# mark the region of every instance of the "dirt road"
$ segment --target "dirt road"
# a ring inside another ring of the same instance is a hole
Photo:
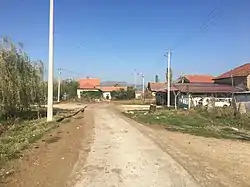
[[[91,146],[91,150],[83,166],[78,166],[78,171],[81,171],[77,181],[75,187],[94,187],[113,186],[136,187],[143,186],[141,187],[154,186],[158,187],[165,186],[163,187],[172,186],[190,186],[195,187],[197,185],[194,179],[175,161],[166,153],[129,123],[123,119],[105,105],[103,106],[95,107],[91,109],[94,116],[94,140]]]
[[[175,187],[187,186],[196,187],[194,186],[222,187],[220,186],[241,187],[250,186],[250,145],[246,142],[234,141],[200,137],[174,132],[170,132],[161,127],[155,126],[155,127],[143,125],[125,117],[108,104],[89,105],[84,114],[80,114],[48,134],[24,153],[22,157],[16,161],[14,169],[15,173],[11,175],[3,186],[10,187],[24,187],[28,186],[45,187],[60,187],[64,186],[71,187],[113,187],[117,186],[122,187],[141,187],[153,186],[158,187],[177,186]],[[59,107],[68,108],[78,108],[79,105],[64,105]]]

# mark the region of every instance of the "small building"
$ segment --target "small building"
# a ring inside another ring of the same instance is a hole
[[[156,92],[160,91],[166,88],[167,87],[167,83],[165,82],[148,82],[147,90],[151,92],[152,96],[156,97],[154,96],[156,96]]]
[[[112,98],[111,93],[113,91],[125,90],[126,92],[127,88],[128,87],[122,86],[100,86],[99,89],[102,93],[103,94],[103,98],[108,99],[106,100],[110,100]]]
[[[191,104],[196,105],[200,97],[201,98],[214,96],[212,97],[231,97],[233,92],[239,92],[243,91],[243,89],[236,87],[235,87],[228,85],[222,85],[210,83],[186,83],[180,84],[182,83],[176,83],[171,86],[170,95],[170,104],[174,106],[176,99],[178,104],[179,105],[184,104],[188,105]],[[167,88],[158,91],[156,95],[156,103],[159,105],[165,105],[167,102]]]
[[[245,91],[243,92],[235,92],[234,95],[234,100],[236,105],[236,109],[239,113],[243,114],[245,113],[249,113],[250,111],[250,93],[249,91]]]
[[[85,78],[79,79],[79,88],[77,90],[77,94],[78,98],[81,98],[81,93],[84,92],[88,91],[91,92],[95,91],[96,92],[100,92],[99,88],[100,86],[100,79],[98,78],[90,78],[89,77]]]
[[[96,95],[100,95],[99,94],[103,96],[103,98],[110,100],[111,98],[111,92],[114,91],[123,90],[127,91],[127,87],[125,86],[117,86],[119,85],[111,86],[102,86],[99,78],[91,78],[87,77],[79,80],[79,88],[77,90],[77,94],[78,98],[81,98],[81,94],[84,92],[101,92]]]
[[[176,83],[212,83],[215,81],[212,79],[216,78],[210,75],[195,74],[193,75],[184,75],[179,77],[176,81]]]
[[[135,99],[142,99],[143,98],[143,94],[142,91],[135,91]]]
[[[214,83],[219,84],[228,85],[232,85],[238,87],[240,87],[246,90],[249,90],[250,88],[250,63],[246,63],[246,64],[239,66],[231,70],[224,73],[219,76],[214,78]]]

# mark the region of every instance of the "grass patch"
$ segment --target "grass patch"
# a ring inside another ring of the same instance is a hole
[[[250,116],[246,114],[238,117],[234,117],[232,109],[219,108],[212,111],[202,110],[203,109],[192,110],[158,110],[154,113],[150,113],[141,111],[135,111],[124,113],[127,116],[135,120],[145,124],[158,125],[162,125],[166,129],[170,131],[176,131],[190,134],[199,136],[220,138],[235,139],[246,140],[250,141]]]
[[[120,104],[125,105],[141,105],[150,104],[154,101],[144,100],[139,99],[135,99],[133,100],[113,100],[112,102],[116,104],[119,104],[122,105]]]
[[[18,158],[20,153],[20,151],[25,149],[31,144],[35,142],[43,136],[43,134],[49,131],[54,128],[55,128],[56,124],[55,122],[49,122],[51,123],[46,122],[46,119],[42,119],[38,120],[27,121],[17,124],[15,124],[11,127],[3,134],[1,135],[0,140],[0,160],[3,161],[7,161],[13,158]]]

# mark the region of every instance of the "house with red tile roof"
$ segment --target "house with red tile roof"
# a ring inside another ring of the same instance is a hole
[[[79,88],[77,90],[77,95],[79,99],[81,97],[81,93],[87,91],[93,91],[100,92],[99,88],[100,86],[100,79],[98,78],[92,78],[86,77],[88,78],[82,78],[78,80],[79,84]]]
[[[112,98],[111,96],[111,92],[114,91],[125,90],[126,92],[127,88],[128,87],[122,86],[100,86],[99,88],[101,92],[102,90],[103,98],[110,100]]]
[[[98,78],[90,78],[89,77],[85,78],[79,79],[79,89],[93,89],[98,86],[100,86],[100,79]]]
[[[127,88],[126,86],[100,86],[99,89],[103,92],[110,92],[114,91],[125,90],[126,92]]]
[[[208,75],[199,75],[195,74],[197,75],[185,75],[178,78],[175,82],[171,84],[170,91],[170,101],[171,105],[175,105],[175,97],[176,93],[180,93],[180,94],[177,99],[181,98],[181,97],[185,98],[189,95],[192,102],[196,101],[197,97],[199,99],[201,98],[214,96],[217,97],[230,97],[232,92],[236,92],[241,91],[243,90],[240,88],[235,87],[231,85],[219,84],[214,81],[215,77]],[[164,105],[167,103],[167,83],[149,83],[148,85],[148,89],[155,94],[155,99],[157,104]]]
[[[150,92],[153,97],[157,96],[156,95],[156,91],[157,92],[161,90],[163,90],[167,88],[167,83],[165,82],[148,82],[148,84],[146,90]]]
[[[176,83],[212,83],[214,82],[213,79],[216,78],[210,75],[196,74],[192,75],[184,75],[180,77],[176,80]]]
[[[81,98],[81,93],[84,92],[88,91],[91,92],[95,91],[97,92],[101,92],[104,98],[107,99],[111,99],[111,92],[113,91],[117,91],[123,89],[123,90],[127,90],[127,87],[123,86],[102,86],[99,78],[90,78],[89,77],[85,78],[79,79],[79,89],[78,87],[77,92],[78,98]]]
[[[171,105],[175,104],[175,97],[178,92],[180,94],[179,95],[176,99],[177,99],[177,103],[185,98],[185,102],[187,102],[190,98],[190,102],[194,104],[191,105],[195,105],[194,101],[195,102],[199,99],[206,97],[212,97],[210,96],[217,97],[222,97],[226,98],[231,97],[231,93],[234,92],[239,92],[244,91],[240,88],[229,85],[225,85],[210,83],[175,83],[171,85],[170,90],[170,101]],[[161,105],[166,105],[167,101],[167,88],[165,88],[165,89],[157,91],[156,94],[156,104]]]
[[[247,63],[228,71],[213,79],[215,84],[231,85],[242,88],[250,90],[250,63]]]
[[[167,87],[167,83],[165,82],[148,82],[148,84],[147,89],[152,92],[155,92],[166,88]]]

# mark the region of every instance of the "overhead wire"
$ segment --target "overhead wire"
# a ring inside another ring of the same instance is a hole
[[[63,68],[59,68],[56,70],[60,70],[68,73],[74,76],[71,76],[74,78],[72,79],[81,78],[83,74],[78,72],[73,71],[68,69]]]
[[[185,43],[194,39],[200,34],[205,33],[208,31],[216,24],[220,17],[217,12],[218,12],[218,8],[216,7],[215,7],[211,9],[206,16],[207,19],[198,27],[198,32],[194,32],[193,34],[188,36],[186,34],[180,41],[170,50],[175,50],[179,48],[185,44],[183,43]]]
[[[178,44],[173,46],[175,47],[171,47],[171,51],[181,48],[184,44],[184,43],[192,40],[196,38],[199,34],[205,33],[210,30],[209,29],[213,27],[219,19],[220,17],[217,12],[218,12],[219,7],[213,7],[206,15],[205,21],[201,23],[199,27],[198,28],[198,32],[199,33],[195,32],[191,35],[188,36],[187,34],[182,37],[177,43]],[[157,61],[161,58],[159,56],[156,61]]]

